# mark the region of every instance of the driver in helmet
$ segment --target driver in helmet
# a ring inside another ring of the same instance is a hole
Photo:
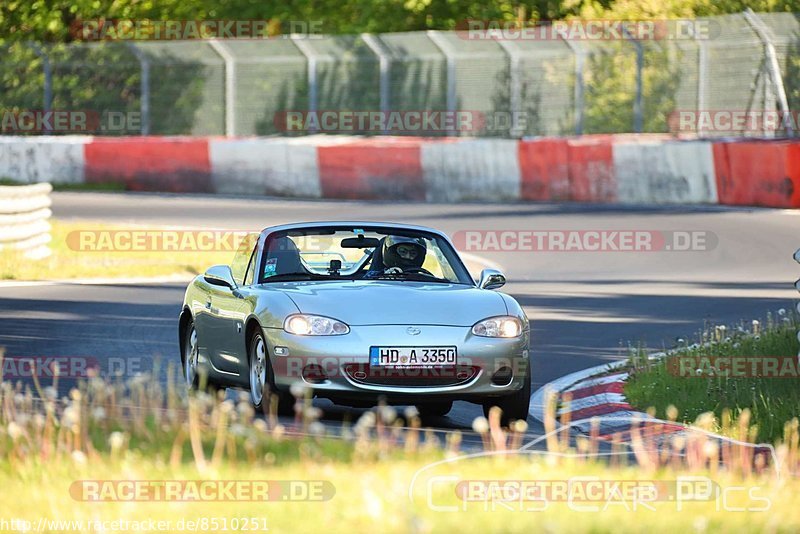
[[[397,236],[387,236],[384,240],[382,247],[382,255],[384,267],[384,272],[388,274],[393,274],[421,268],[424,262],[426,253],[426,248],[420,240],[412,238]]]
[[[399,274],[407,271],[418,272],[424,263],[427,250],[422,240],[403,236],[388,236],[383,239],[380,247],[375,250],[370,270],[366,273],[365,278],[375,278],[383,274]]]

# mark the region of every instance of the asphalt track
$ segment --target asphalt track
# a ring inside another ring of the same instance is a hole
[[[633,230],[706,232],[716,244],[710,250],[637,252],[482,252],[478,253],[503,267],[509,281],[503,290],[518,299],[532,321],[532,364],[534,389],[565,374],[624,357],[628,343],[659,349],[672,346],[678,337],[692,337],[707,324],[733,324],[764,316],[769,311],[791,307],[797,296],[792,284],[800,275],[800,268],[791,257],[800,244],[800,213],[769,209],[706,207],[605,206],[581,204],[442,204],[290,200],[144,194],[80,193],[54,193],[53,216],[66,220],[86,220],[88,230],[93,220],[151,225],[169,225],[224,229],[257,230],[273,224],[311,220],[382,220],[426,225],[441,229],[452,235],[463,230]],[[151,367],[154,359],[178,361],[176,323],[185,284],[181,283],[92,285],[68,283],[0,285],[0,342],[9,357],[82,356],[126,362],[126,370]],[[449,416],[424,422],[444,431],[465,430],[467,443],[478,439],[468,433],[480,407],[467,403],[457,403]],[[361,410],[337,407],[322,401],[326,424],[336,426],[343,417],[357,417]],[[531,437],[542,434],[542,426],[529,418]]]

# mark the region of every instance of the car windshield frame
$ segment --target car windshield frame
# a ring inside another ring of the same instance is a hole
[[[260,244],[261,249],[257,279],[258,284],[305,281],[373,281],[424,282],[474,286],[475,282],[463,262],[458,252],[446,236],[436,232],[410,227],[401,227],[374,225],[348,225],[333,224],[329,225],[276,229],[267,234]],[[289,276],[293,273],[265,276],[270,244],[275,240],[284,237],[296,238],[303,236],[316,236],[331,235],[339,232],[349,232],[354,238],[361,234],[370,235],[377,234],[381,237],[390,236],[398,236],[427,239],[435,243],[456,279],[440,278],[417,273],[387,274],[369,278],[359,276],[372,260],[373,253],[365,253],[348,274],[336,275],[320,273],[307,269],[303,260],[303,269],[307,272]]]

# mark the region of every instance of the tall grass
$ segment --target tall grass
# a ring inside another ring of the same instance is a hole
[[[692,422],[707,412],[712,413],[716,421],[714,429],[723,433],[734,427],[733,420],[744,418],[753,426],[752,441],[772,443],[797,429],[797,419],[800,415],[800,377],[790,372],[784,377],[743,376],[750,373],[714,373],[714,366],[707,366],[696,369],[695,376],[679,372],[678,364],[684,356],[700,362],[719,357],[783,358],[786,363],[795,362],[794,370],[800,366],[796,358],[800,349],[797,334],[799,326],[796,315],[781,310],[776,314],[769,314],[764,322],[756,321],[731,327],[719,326],[706,328],[694,343],[683,340],[664,358],[652,360],[639,351],[632,359],[632,373],[625,386],[625,394],[631,404],[642,410],[653,409],[656,416],[664,418],[673,411],[678,421]]]
[[[294,387],[294,419],[278,419],[275,402],[267,413],[255,413],[244,394],[234,401],[201,392],[187,395],[175,369],[167,368],[167,384],[155,379],[160,370],[125,381],[92,377],[64,397],[57,396],[58,384],[0,382],[0,517],[125,520],[265,517],[271,529],[294,531],[447,531],[451,530],[528,532],[545,524],[552,530],[595,531],[691,529],[769,528],[777,520],[781,527],[800,527],[795,511],[800,503],[800,483],[776,479],[754,461],[751,447],[722,450],[702,431],[652,446],[643,425],[633,427],[633,452],[619,449],[609,462],[601,459],[598,443],[588,435],[575,440],[555,426],[554,402],[547,411],[547,450],[532,454],[517,454],[531,439],[522,420],[502,428],[498,409],[474,421],[473,430],[480,435],[486,456],[465,463],[461,432],[450,432],[443,441],[425,428],[414,409],[401,412],[385,404],[334,430],[320,422],[321,411],[311,403],[310,389]],[[451,491],[433,490],[421,483],[411,484],[419,472],[456,474],[463,479],[506,479],[557,480],[581,475],[611,480],[661,480],[671,483],[685,474],[710,476],[717,484],[758,487],[774,504],[769,513],[727,514],[711,501],[696,504],[690,511],[665,517],[618,506],[591,514],[576,514],[563,502],[537,513],[513,513],[503,508],[488,511],[477,502],[451,514],[439,513],[427,504],[432,490],[438,502],[462,504]],[[337,494],[326,502],[214,502],[192,503],[156,502],[79,502],[70,497],[69,487],[75,480],[288,480],[328,480]],[[799,464],[797,427],[790,441],[779,445],[780,464],[788,475]],[[753,437],[746,420],[736,422],[741,436]],[[730,456],[728,463],[718,463],[721,454]],[[442,460],[446,463],[431,471],[424,471]],[[699,423],[710,429],[708,419]]]

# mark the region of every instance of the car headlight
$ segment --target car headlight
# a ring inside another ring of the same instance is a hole
[[[298,335],[309,336],[343,335],[349,333],[350,330],[348,325],[340,321],[328,317],[304,314],[295,314],[286,318],[284,325],[284,330],[289,333]]]
[[[475,336],[502,338],[509,338],[518,337],[522,332],[522,323],[518,318],[511,316],[499,316],[486,319],[475,324],[472,328],[472,332]]]

